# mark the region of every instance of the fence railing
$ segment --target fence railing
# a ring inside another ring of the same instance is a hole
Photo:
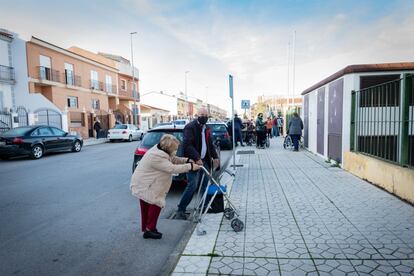
[[[15,80],[14,69],[15,68],[7,66],[1,65],[0,66],[0,80],[9,81],[13,81]]]
[[[367,88],[357,91],[352,91],[351,124],[351,150],[405,166],[414,166],[414,80],[414,76],[410,74],[405,74],[403,78]]]

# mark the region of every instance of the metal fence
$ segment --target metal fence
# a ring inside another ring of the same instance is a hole
[[[14,69],[13,67],[3,66],[5,65],[0,65],[0,80],[10,81],[14,81],[15,79]]]
[[[357,91],[352,92],[351,133],[351,150],[365,154],[405,166],[414,166],[414,76],[410,74],[405,74],[403,78],[378,85],[373,86]]]
[[[47,125],[62,128],[62,119],[61,114],[54,110],[48,109],[43,109],[35,111],[35,116],[37,116],[37,121],[36,125]]]
[[[6,111],[0,111],[0,133],[3,132],[10,130],[12,127],[12,114]]]

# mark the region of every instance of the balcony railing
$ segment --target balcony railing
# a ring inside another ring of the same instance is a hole
[[[64,83],[68,85],[80,87],[82,86],[81,79],[81,77],[77,75],[74,74],[73,71],[67,70],[65,70],[65,72],[63,75]]]
[[[14,69],[15,68],[11,67],[0,65],[0,80],[7,81],[13,81],[15,80]]]
[[[41,80],[45,80],[57,82],[60,82],[60,72],[47,67],[39,66],[39,79]]]
[[[106,91],[104,90],[104,86],[103,82],[95,80],[90,80],[90,89],[100,91]]]
[[[109,93],[110,94],[116,94],[116,85],[113,85],[105,83],[105,92]]]

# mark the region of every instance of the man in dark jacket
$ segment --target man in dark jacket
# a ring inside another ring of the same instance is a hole
[[[209,171],[212,166],[215,169],[219,167],[220,163],[213,141],[210,128],[206,124],[208,120],[208,113],[205,108],[201,108],[198,112],[198,118],[185,126],[183,134],[183,146],[184,156],[194,161],[196,164],[205,166]],[[187,175],[187,185],[183,193],[180,201],[178,205],[178,210],[176,215],[176,219],[186,219],[185,211],[192,199],[193,195],[197,188],[202,177],[203,171],[201,170],[197,172],[189,172]],[[204,176],[203,187],[207,186],[208,178]]]
[[[239,115],[235,114],[234,123],[234,130],[236,135],[235,138],[235,143],[237,147],[238,142],[240,142],[240,144],[243,148],[244,147],[242,133],[243,125],[242,120],[237,116]]]
[[[94,128],[96,132],[96,139],[99,139],[101,135],[100,135],[102,127],[101,126],[100,120],[97,117],[96,120],[94,124]]]

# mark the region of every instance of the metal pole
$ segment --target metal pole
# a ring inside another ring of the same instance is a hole
[[[235,153],[235,128],[234,121],[235,123],[234,116],[234,101],[233,82],[233,78],[230,74],[229,76],[229,80],[230,96],[232,100],[232,108],[231,112],[232,116],[232,142],[233,148],[232,146],[233,162],[233,170],[236,170]]]
[[[289,85],[290,87],[290,41],[288,42],[287,53],[287,104],[289,109],[290,100],[289,95],[290,97]]]
[[[184,109],[186,118],[188,115],[188,98],[187,83],[187,75],[189,72],[190,71],[185,71],[185,111]]]
[[[292,104],[294,107],[294,103],[295,87],[295,55],[296,39],[296,31],[294,31],[293,49],[293,67],[292,84]]]
[[[131,54],[132,72],[132,79],[133,77],[132,84],[133,84],[132,89],[134,100],[134,117],[135,123],[138,127],[139,126],[138,119],[138,114],[137,98],[135,82],[134,62],[133,51],[133,38],[132,40],[133,34],[137,34],[137,32],[132,32],[130,33],[131,43]]]

